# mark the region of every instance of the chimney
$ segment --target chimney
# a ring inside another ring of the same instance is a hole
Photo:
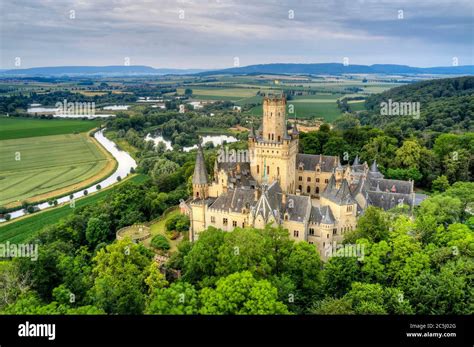
[[[282,204],[286,204],[287,200],[287,194],[283,192],[282,195]]]

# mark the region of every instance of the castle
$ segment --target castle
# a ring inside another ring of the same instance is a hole
[[[278,225],[288,230],[294,240],[304,240],[315,246],[324,260],[327,248],[336,243],[341,243],[345,233],[355,229],[358,217],[370,204],[387,210],[403,204],[412,208],[415,203],[415,196],[413,182],[387,179],[379,172],[375,159],[369,168],[368,162],[360,163],[358,157],[350,164],[342,165],[338,156],[313,155],[298,153],[299,134],[296,123],[288,130],[286,118],[286,100],[284,96],[264,97],[263,104],[263,121],[258,131],[251,129],[248,140],[248,155],[228,158],[217,158],[214,165],[213,179],[209,180],[202,149],[198,147],[194,173],[192,178],[193,196],[181,206],[182,212],[190,216],[190,241],[198,240],[200,232],[211,226],[226,231],[230,231],[237,227],[244,228],[248,226],[263,228],[268,224]]]

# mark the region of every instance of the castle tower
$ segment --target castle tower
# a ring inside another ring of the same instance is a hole
[[[270,184],[275,181],[278,181],[284,193],[295,193],[295,175],[296,157],[298,150],[298,134],[297,129],[293,134],[289,135],[287,130],[286,117],[286,99],[283,95],[278,96],[265,97],[263,101],[263,115],[261,127],[258,132],[250,131],[248,144],[251,155],[251,174],[259,184],[265,183]]]
[[[200,144],[198,144],[198,149],[197,153],[195,166],[192,180],[193,188],[193,195],[194,199],[206,199],[208,196],[209,190],[208,177],[203,153],[202,148]]]
[[[264,141],[281,143],[283,139],[287,132],[286,129],[286,99],[283,95],[282,97],[265,97],[263,101],[263,132],[262,136]]]

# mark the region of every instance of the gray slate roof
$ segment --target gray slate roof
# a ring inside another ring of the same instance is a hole
[[[321,222],[327,224],[334,224],[335,220],[335,219],[331,210],[329,206],[322,206],[318,207],[314,206],[311,208],[310,223],[313,224],[320,224]]]
[[[316,166],[319,162],[321,165],[321,171],[326,172],[332,172],[333,168],[337,167],[337,160],[338,160],[336,156],[315,155],[309,154],[304,154],[298,153],[296,159],[296,168],[298,169],[301,163],[303,164],[304,170],[311,171],[315,171]]]
[[[208,177],[203,153],[202,148],[200,144],[198,144],[198,149],[196,157],[196,161],[193,176],[192,183],[195,184],[207,184],[208,182]]]

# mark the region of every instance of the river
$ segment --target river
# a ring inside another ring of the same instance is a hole
[[[91,186],[74,193],[74,199],[76,199],[84,196],[84,190],[87,190],[89,194],[97,191],[96,186],[100,183],[101,189],[105,188],[117,182],[117,176],[123,178],[130,174],[130,170],[137,167],[136,162],[128,153],[117,148],[116,144],[112,141],[106,138],[103,133],[105,129],[95,132],[94,138],[114,157],[118,164],[115,172],[103,180]],[[17,218],[26,214],[23,208],[9,213],[11,215],[11,219]],[[70,194],[57,199],[59,205],[60,204],[70,202]],[[47,202],[35,205],[33,205],[41,210],[53,207]],[[0,219],[0,222],[4,222],[6,219]]]

